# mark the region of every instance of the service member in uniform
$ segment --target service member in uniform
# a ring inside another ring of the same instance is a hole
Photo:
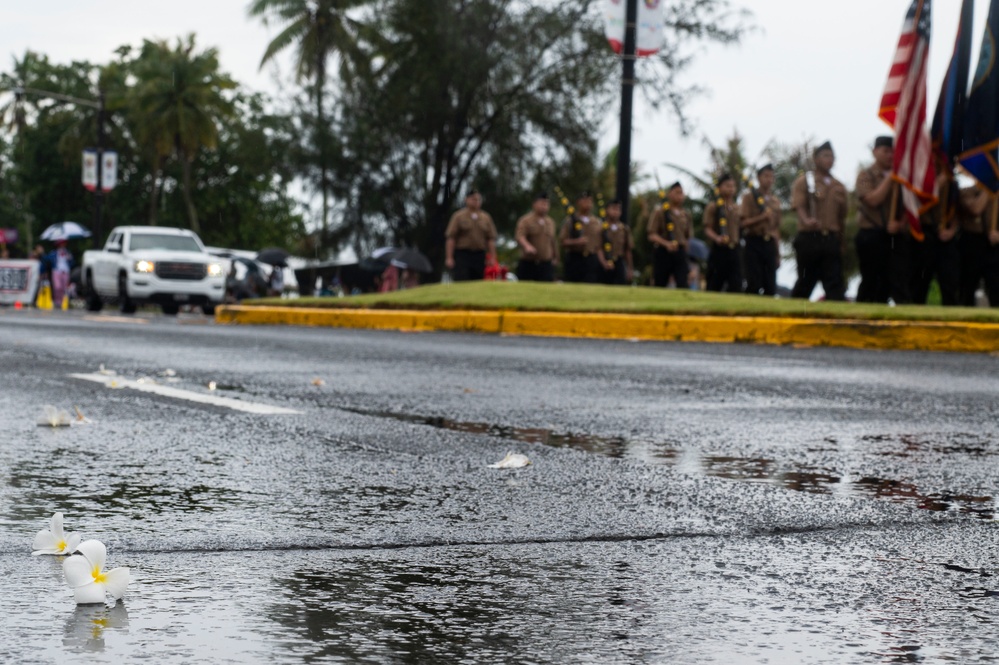
[[[816,284],[821,281],[828,300],[841,301],[845,299],[845,288],[842,269],[843,235],[848,207],[848,195],[845,186],[831,175],[831,171],[835,158],[831,144],[827,142],[815,149],[813,156],[816,170],[799,176],[792,185],[792,205],[798,216],[798,229],[794,244],[796,254],[798,277],[791,295],[797,298],[809,298]]]
[[[494,223],[490,215],[482,209],[482,195],[473,187],[466,196],[464,207],[453,214],[445,231],[445,267],[452,271],[452,278],[456,281],[481,280],[484,276],[487,257],[491,261],[496,261],[496,248],[495,243],[497,235]]]
[[[942,304],[946,306],[955,306],[959,304],[960,283],[960,252],[956,238],[960,205],[960,191],[954,179],[948,173],[938,172],[935,188],[939,202],[921,216],[921,225],[924,235],[923,242],[912,242],[912,272],[911,291],[914,303],[926,304],[931,282],[935,277],[940,289]]]
[[[647,237],[653,248],[653,286],[668,287],[671,277],[677,288],[684,289],[688,288],[688,277],[690,270],[687,254],[688,243],[692,237],[693,227],[692,220],[689,212],[683,208],[685,194],[680,183],[675,181],[666,192],[665,200],[652,215],[647,225]]]
[[[601,243],[602,222],[598,217],[593,215],[593,198],[590,192],[584,191],[577,197],[575,209],[565,220],[560,231],[559,239],[564,252],[564,278],[566,282],[587,283],[597,283],[601,272],[597,252]]]
[[[975,186],[961,189],[961,233],[959,245],[961,258],[960,294],[960,303],[964,306],[976,306],[975,294],[983,279],[990,306],[999,308],[999,232],[993,222],[995,215],[996,198]]]
[[[743,195],[741,213],[741,228],[744,241],[744,264],[747,293],[774,296],[777,288],[776,275],[780,260],[779,249],[782,208],[779,199],[772,193],[776,175],[772,164],[766,164],[757,171],[758,187],[750,189]]]
[[[631,283],[633,271],[633,243],[630,227],[621,220],[621,202],[618,198],[610,202],[606,208],[606,217],[601,226],[601,246],[598,250],[598,259],[602,267],[602,282],[606,284],[613,284],[622,285]]]
[[[911,301],[909,291],[910,269],[908,265],[909,231],[903,225],[899,213],[903,212],[900,200],[895,200],[895,215],[892,219],[892,201],[899,186],[891,177],[894,153],[892,136],[881,136],[876,138],[873,150],[874,164],[858,173],[855,190],[858,201],[858,231],[855,242],[861,276],[857,297],[857,302],[884,303],[890,299],[899,304]]]
[[[521,256],[516,273],[519,280],[526,281],[553,282],[558,258],[555,222],[549,215],[550,205],[548,194],[543,192],[538,195],[533,203],[531,212],[521,217],[516,224],[515,239],[521,250]]]
[[[707,291],[742,293],[743,289],[740,251],[740,225],[741,211],[736,202],[736,184],[733,177],[727,173],[720,176],[717,183],[717,196],[704,210],[703,220],[705,233],[711,244],[707,270]]]

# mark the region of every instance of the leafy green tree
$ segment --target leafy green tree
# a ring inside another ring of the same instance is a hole
[[[315,110],[313,130],[319,170],[318,187],[322,200],[322,229],[325,236],[329,229],[329,196],[332,188],[330,176],[333,145],[326,108],[326,89],[330,60],[339,55],[339,72],[341,80],[349,84],[358,76],[366,75],[370,68],[370,59],[361,46],[360,35],[365,32],[365,24],[351,14],[359,8],[372,4],[372,0],[252,0],[248,10],[250,16],[262,18],[265,24],[273,21],[281,24],[281,31],[268,45],[261,60],[261,68],[289,47],[296,50],[295,61],[296,81],[311,81],[310,91]]]
[[[185,39],[178,39],[173,49],[164,41],[145,41],[133,69],[138,82],[132,95],[133,113],[132,119],[141,142],[149,147],[154,160],[153,183],[150,212],[150,223],[156,223],[157,174],[167,156],[175,156],[181,167],[181,187],[190,228],[200,234],[201,227],[193,196],[192,165],[202,149],[213,149],[217,146],[219,122],[232,113],[232,103],[225,94],[236,87],[235,81],[219,71],[218,51],[213,47],[195,54],[195,38],[192,33]]]

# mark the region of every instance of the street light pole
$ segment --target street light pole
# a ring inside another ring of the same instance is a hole
[[[635,67],[637,44],[637,26],[638,0],[627,0],[623,60],[622,90],[620,120],[620,129],[618,149],[616,195],[621,202],[622,219],[627,223],[629,219],[631,151],[633,103],[635,77]]]
[[[103,236],[103,164],[104,144],[105,98],[104,92],[102,90],[99,95],[97,117],[97,185],[95,191],[95,231],[92,237],[92,245],[95,249],[101,247],[101,240]]]

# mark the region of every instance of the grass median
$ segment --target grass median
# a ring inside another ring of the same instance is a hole
[[[435,284],[396,292],[345,297],[308,297],[289,299],[266,299],[244,300],[241,305],[316,308],[351,308],[429,310],[496,310],[601,313],[812,318],[838,320],[973,322],[999,323],[999,311],[987,308],[963,308],[923,306],[897,306],[828,302],[813,302],[797,299],[778,299],[746,295],[709,293],[685,290],[595,285],[504,282],[468,282],[457,284]]]

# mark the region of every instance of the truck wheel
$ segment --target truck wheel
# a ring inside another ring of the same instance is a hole
[[[86,309],[91,312],[99,312],[103,307],[103,302],[93,285],[92,271],[88,271],[86,282],[87,286],[85,290],[86,296]]]
[[[119,275],[118,284],[119,307],[121,312],[125,314],[134,314],[137,308],[136,303],[128,297],[127,288],[127,276],[123,273]]]
[[[173,316],[177,315],[179,311],[179,305],[175,304],[162,304],[161,307],[164,315]]]

